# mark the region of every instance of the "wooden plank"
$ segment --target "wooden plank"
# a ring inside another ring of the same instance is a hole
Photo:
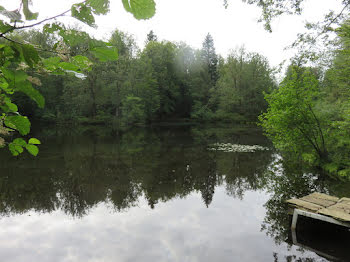
[[[333,205],[337,203],[337,201],[321,198],[319,198],[316,196],[312,194],[301,198],[300,200],[301,200],[312,203],[319,205],[323,207],[328,207]]]
[[[298,207],[296,208],[308,210],[315,212],[323,208],[322,206],[305,201],[298,199],[291,199],[286,202],[292,205]]]
[[[346,204],[350,205],[350,198],[344,198],[346,197],[342,198],[337,202],[340,203],[348,203]]]
[[[341,203],[338,203],[332,206],[328,207],[329,210],[338,210],[348,214],[350,214],[350,205],[348,203],[344,202],[339,202]]]
[[[339,199],[338,197],[331,196],[326,194],[315,192],[307,196],[310,196],[314,198],[324,199],[325,200],[332,201],[336,202],[340,200]]]
[[[305,210],[330,217],[339,221],[350,222],[350,198],[342,198],[340,199],[336,197],[316,192],[299,199],[293,199],[286,201],[291,205],[299,209]]]
[[[350,214],[345,212],[344,211],[340,209],[335,209],[325,208],[320,210],[316,213],[324,215],[329,216],[335,219],[347,222],[350,222]]]

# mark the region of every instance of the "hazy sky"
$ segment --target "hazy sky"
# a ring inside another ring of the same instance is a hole
[[[229,6],[226,10],[223,5],[223,0],[156,0],[157,13],[152,19],[145,21],[138,21],[129,13],[125,11],[120,0],[111,0],[111,11],[108,15],[97,17],[98,30],[87,30],[99,38],[108,38],[112,30],[116,28],[134,35],[140,47],[142,47],[147,34],[152,29],[160,40],[183,41],[195,48],[200,48],[204,38],[209,31],[213,37],[217,53],[226,56],[232,49],[244,45],[248,51],[259,52],[268,58],[271,65],[275,66],[292,55],[292,51],[284,51],[284,48],[295,40],[297,33],[304,30],[304,20],[320,20],[325,12],[331,9],[340,10],[340,1],[334,0],[306,0],[304,5],[305,11],[303,16],[284,16],[274,20],[273,25],[273,33],[269,33],[264,30],[262,23],[257,22],[261,10],[253,6],[245,4],[240,0],[229,0]],[[41,19],[55,15],[70,8],[71,4],[80,1],[68,0],[33,0],[33,11],[39,11]],[[0,0],[0,4],[13,10],[19,6],[19,0]],[[64,17],[59,20],[71,23],[76,23],[70,17]]]

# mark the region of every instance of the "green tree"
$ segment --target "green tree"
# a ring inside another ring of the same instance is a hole
[[[195,50],[186,44],[187,43],[181,43],[177,44],[175,62],[175,69],[176,77],[179,88],[180,95],[179,102],[176,106],[176,112],[182,117],[190,117],[193,101],[193,97],[191,93],[191,88],[194,84],[193,80],[195,76],[193,71],[195,62]]]
[[[193,97],[192,113],[192,117],[199,119],[208,120],[213,117],[213,113],[216,109],[216,101],[212,99],[214,92],[215,94],[216,83],[218,79],[218,72],[217,68],[218,64],[218,57],[215,51],[214,42],[212,36],[208,33],[204,40],[202,45],[202,49],[195,53],[195,62],[193,66],[193,79],[191,88],[191,92]]]
[[[350,143],[350,123],[349,119],[350,107],[349,70],[350,64],[349,41],[350,37],[349,22],[347,21],[342,26],[335,30],[339,37],[334,41],[336,50],[334,54],[332,63],[325,73],[318,68],[311,68],[291,67],[285,79],[281,84],[280,88],[267,97],[269,107],[267,113],[261,115],[262,125],[277,147],[283,151],[292,151],[313,165],[319,166],[330,173],[337,174],[343,177],[350,177],[350,165],[349,161]]]
[[[132,36],[124,32],[117,30],[115,30],[109,40],[109,43],[117,47],[119,56],[117,61],[108,62],[100,66],[104,67],[98,70],[101,87],[103,91],[104,95],[103,101],[104,105],[101,105],[101,110],[109,112],[117,118],[117,119],[121,117],[121,110],[123,98],[124,100],[127,95],[128,91],[126,90],[127,86],[128,79],[130,79],[130,75],[132,70],[131,67],[135,60],[134,55],[138,52],[138,48],[134,39]]]
[[[342,176],[350,177],[350,164],[349,162],[350,156],[350,87],[350,23],[348,19],[337,31],[339,38],[339,47],[335,54],[335,56],[331,67],[326,71],[322,87],[323,94],[325,98],[320,104],[319,109],[329,120],[328,139],[331,162],[325,167],[329,172],[336,173]]]
[[[311,157],[306,154],[315,154],[317,158],[322,162],[328,162],[328,152],[326,146],[324,130],[325,130],[324,121],[317,113],[316,108],[316,103],[320,96],[320,84],[314,73],[309,68],[300,68],[296,66],[291,66],[288,74],[277,90],[266,96],[267,101],[269,105],[267,112],[261,115],[260,118],[263,127],[268,136],[271,138],[277,148],[281,150],[303,155],[305,159]]]
[[[152,29],[147,35],[146,38],[146,45],[150,42],[154,41],[158,41],[158,38],[154,33]]]
[[[137,123],[144,122],[146,117],[145,118],[143,103],[142,104],[142,99],[139,97],[131,96],[127,96],[123,104],[122,111],[123,109],[123,121],[124,121],[128,124],[133,123]]]
[[[211,35],[208,33],[204,40],[201,52],[203,63],[208,74],[210,78],[211,85],[214,86],[216,85],[216,82],[218,78],[218,72],[217,68],[218,62],[218,58],[215,49],[214,45],[214,41]]]
[[[218,101],[218,107],[217,114],[219,118],[230,118],[233,120],[256,120],[259,115],[266,110],[267,104],[264,98],[264,93],[270,93],[275,87],[273,71],[270,67],[266,58],[256,53],[247,53],[243,47],[235,52],[231,53],[226,60],[220,67],[220,77],[217,85],[217,89],[215,95]]]
[[[154,69],[152,68],[152,64],[151,60],[146,57],[141,57],[133,62],[130,77],[130,82],[132,85],[131,91],[133,95],[141,98],[143,106],[145,119],[148,121],[152,121],[156,119],[158,115],[160,108],[160,95],[157,80],[155,76]]]
[[[178,103],[179,95],[179,89],[177,85],[175,70],[175,57],[176,53],[175,51],[176,47],[173,43],[167,42],[149,42],[142,52],[141,59],[150,60],[153,71],[154,77],[157,82],[159,97],[160,101],[159,106],[159,110],[158,114],[159,118],[163,118],[167,116],[171,116],[175,112],[176,104]]]

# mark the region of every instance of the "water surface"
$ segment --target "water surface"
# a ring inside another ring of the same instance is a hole
[[[329,238],[323,240],[312,231],[302,230],[312,228],[307,221],[301,221],[298,233],[300,244],[293,244],[289,228],[290,219],[284,201],[291,197],[304,195],[316,191],[339,196],[350,196],[350,185],[303,169],[278,155],[258,128],[232,126],[216,127],[200,126],[173,126],[138,128],[127,131],[112,131],[102,127],[88,128],[81,127],[69,128],[42,128],[34,134],[43,142],[39,156],[35,158],[25,154],[17,158],[9,156],[5,151],[0,152],[0,258],[4,261],[272,261],[332,261],[336,259],[346,261],[350,254],[342,247]],[[260,145],[271,149],[252,153],[228,153],[208,150],[213,143],[228,143],[248,145]],[[344,244],[349,242],[349,232],[339,229],[335,237]],[[331,228],[329,232],[337,231]]]

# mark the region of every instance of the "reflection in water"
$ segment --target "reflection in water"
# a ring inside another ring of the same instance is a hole
[[[211,204],[216,187],[226,182],[227,191],[230,195],[242,198],[244,191],[261,187],[261,180],[263,172],[271,161],[271,151],[252,153],[231,153],[215,152],[207,150],[209,144],[219,140],[232,140],[242,143],[267,143],[263,137],[257,135],[252,137],[243,130],[237,133],[228,129],[207,129],[203,131],[199,128],[174,128],[156,130],[138,129],[114,136],[100,135],[94,132],[87,132],[83,135],[65,134],[56,134],[42,138],[44,145],[40,155],[36,158],[25,156],[19,161],[5,155],[1,156],[1,169],[0,184],[2,190],[0,212],[5,215],[25,212],[33,208],[37,211],[48,212],[58,209],[62,209],[68,214],[75,216],[83,216],[91,208],[103,200],[112,202],[116,210],[123,210],[135,205],[139,197],[144,194],[150,207],[154,208],[157,203],[164,202],[177,197],[184,197],[195,191],[200,192],[204,203],[207,207]]]
[[[265,203],[266,213],[262,226],[262,230],[269,236],[273,238],[277,245],[285,242],[292,246],[292,244],[315,252],[321,256],[333,261],[346,261],[350,260],[350,254],[348,248],[348,240],[350,235],[347,229],[341,227],[337,230],[336,226],[325,223],[319,223],[314,220],[307,220],[306,225],[301,222],[298,226],[296,235],[299,241],[293,240],[290,228],[291,224],[291,215],[287,215],[288,206],[285,201],[293,197],[299,198],[314,192],[320,192],[340,197],[349,197],[350,193],[349,189],[350,185],[349,181],[339,181],[324,175],[319,175],[315,171],[303,169],[301,165],[294,161],[286,159],[282,160],[279,156],[275,156],[275,158],[265,175],[266,183],[265,188],[271,195],[268,201]],[[288,256],[281,260],[278,259],[277,252],[274,256],[276,261],[305,261],[299,260],[294,256]],[[313,259],[305,260],[306,261],[318,261]],[[333,248],[333,252],[328,251]],[[333,236],[330,232],[335,233]],[[303,242],[306,238],[306,243]]]
[[[328,259],[331,261],[348,261],[350,257],[349,243],[350,233],[348,229],[340,226],[334,225],[320,221],[316,221],[312,219],[304,217],[301,217],[300,224],[296,230],[292,230],[292,234],[290,239],[293,244],[314,252],[320,256]]]
[[[244,223],[239,217],[252,221],[256,220],[257,213],[263,203],[259,204],[262,198],[266,198],[264,207],[266,213],[262,223],[262,230],[279,245],[289,245],[288,249],[292,250],[289,227],[290,219],[286,212],[287,208],[284,201],[294,196],[299,197],[314,191],[324,192],[339,196],[348,196],[350,186],[303,170],[297,165],[282,159],[271,150],[252,153],[227,153],[208,150],[209,145],[219,142],[224,143],[270,146],[268,142],[257,129],[206,127],[172,126],[113,132],[100,128],[82,130],[74,129],[43,129],[36,135],[43,143],[39,156],[35,158],[24,155],[17,159],[10,156],[4,152],[0,152],[0,213],[2,217],[14,217],[32,212],[53,215],[60,211],[75,218],[88,219],[90,211],[98,209],[103,205],[111,207],[114,213],[135,212],[135,207],[146,201],[149,208],[156,210],[164,210],[166,204],[171,207],[173,200],[186,200],[189,204],[197,193],[201,197],[204,207],[209,210],[217,198],[228,200],[221,195],[221,191],[240,202],[231,202],[238,208],[235,215],[231,214],[232,210],[222,207],[229,203],[217,202],[211,212],[220,212],[227,221],[236,223],[231,229],[239,230],[239,223]],[[267,250],[271,254],[269,258],[261,257],[254,261],[319,261],[314,255],[310,257],[302,255],[295,251],[281,253]],[[182,206],[174,211],[180,215],[185,212],[186,206],[182,201]],[[209,213],[205,216],[205,211],[201,210],[196,213],[204,222]],[[208,225],[216,227],[220,217],[214,217]],[[231,256],[220,253],[221,261],[231,260]],[[257,233],[251,233],[255,238],[262,239]],[[252,239],[245,242],[248,249]],[[193,206],[187,212],[198,210]],[[243,233],[238,236],[243,239],[247,236]],[[273,250],[273,244],[265,244]],[[180,229],[176,226],[172,234]],[[192,229],[197,227],[194,220]],[[252,261],[244,257],[242,261]],[[236,250],[231,246],[230,251]],[[230,237],[224,234],[223,238]]]

